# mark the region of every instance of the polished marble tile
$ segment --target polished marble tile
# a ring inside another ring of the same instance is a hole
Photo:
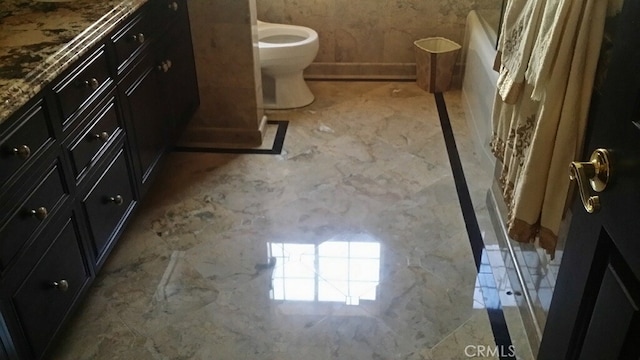
[[[282,154],[276,156],[196,153],[173,153],[66,330],[62,334],[52,358],[62,359],[464,359],[479,348],[496,347],[486,309],[477,284],[477,275],[432,95],[421,90],[412,82],[310,82],[317,101],[303,109],[269,112],[270,119],[291,121]],[[456,129],[467,123],[457,118],[459,97],[454,92],[448,100]],[[464,129],[459,140],[462,151],[474,150]],[[506,288],[499,275],[496,285]],[[482,173],[468,177],[470,183]]]

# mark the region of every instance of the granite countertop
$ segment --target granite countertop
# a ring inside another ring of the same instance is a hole
[[[34,0],[0,0],[0,124],[7,120],[12,114],[33,97],[44,87],[101,39],[124,19],[149,0],[78,0],[66,2],[38,2]]]

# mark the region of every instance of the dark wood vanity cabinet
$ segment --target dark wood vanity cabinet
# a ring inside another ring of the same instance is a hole
[[[187,8],[185,0],[167,1],[162,0],[157,2],[147,15],[147,20],[152,19],[157,25],[150,34],[138,34],[138,37],[144,35],[147,50],[128,57],[129,64],[120,64],[123,75],[118,86],[126,103],[124,107],[125,118],[129,121],[133,130],[129,139],[137,147],[136,171],[141,195],[145,194],[162,156],[169,145],[175,142],[199,103],[198,91]],[[133,29],[133,35],[129,34],[128,39],[136,35]],[[146,21],[135,19],[137,23]]]
[[[0,125],[0,359],[39,359],[45,357],[57,332],[79,302],[116,243],[137,205],[146,192],[163,159],[199,103],[186,1],[150,0],[73,64],[10,118]]]
[[[8,358],[13,359],[40,358],[54,335],[93,277],[93,271],[81,233],[82,223],[74,209],[75,184],[62,144],[63,132],[59,114],[52,100],[42,96],[31,101],[13,117],[0,126],[2,142],[3,162],[14,164],[17,170],[11,174],[0,192],[0,308],[6,331],[0,331]]]

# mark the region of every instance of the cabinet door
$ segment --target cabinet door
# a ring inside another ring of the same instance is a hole
[[[162,39],[161,52],[162,63],[165,67],[162,75],[166,101],[169,105],[171,110],[170,126],[174,136],[171,140],[176,142],[176,137],[180,135],[186,124],[199,104],[199,96],[188,14],[186,10],[186,2],[180,1],[182,11],[171,14],[176,17]]]
[[[140,187],[141,196],[145,193],[148,187],[148,181],[156,169],[159,161],[163,154],[167,143],[167,120],[169,116],[168,108],[163,98],[160,75],[162,71],[156,65],[151,54],[143,58],[131,72],[126,76],[121,85],[124,91],[126,115],[129,125],[133,131],[129,131],[132,144],[133,155],[137,163],[137,180]]]
[[[91,273],[83,255],[79,228],[74,217],[70,216],[62,226],[51,228],[55,232],[44,237],[53,239],[45,254],[37,262],[20,285],[14,290],[8,290],[12,293],[11,301],[21,327],[21,332],[25,336],[32,358],[40,358],[48,346],[64,320],[69,314],[72,307],[91,280]]]
[[[121,149],[83,199],[82,203],[89,225],[93,252],[96,268],[99,269],[105,261],[106,256],[116,243],[118,237],[122,231],[136,204],[133,198],[133,192],[130,180],[130,175],[124,150]]]

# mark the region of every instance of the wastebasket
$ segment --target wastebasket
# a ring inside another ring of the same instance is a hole
[[[432,37],[415,41],[414,45],[416,57],[416,76],[417,85],[422,89],[431,93],[448,91],[450,87],[454,67],[461,46],[455,42],[442,37]]]

